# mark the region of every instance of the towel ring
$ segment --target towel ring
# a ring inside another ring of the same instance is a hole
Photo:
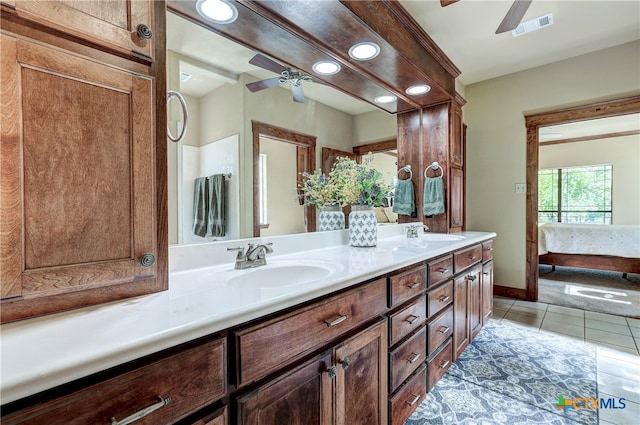
[[[408,173],[409,175],[409,179],[407,180],[412,180],[412,174],[411,165],[409,164],[403,167],[398,170],[397,174],[398,178],[399,176],[400,171],[404,171]]]
[[[430,168],[435,171],[436,171],[439,169],[441,173],[440,177],[442,177],[444,173],[443,169],[442,168],[438,162],[434,161],[429,167],[425,168],[424,173],[424,177],[427,178],[428,178],[427,173],[429,169]],[[437,175],[434,177],[438,177]]]
[[[187,130],[188,118],[188,112],[186,102],[182,95],[176,91],[170,90],[167,93],[167,105],[174,96],[178,99],[181,105],[182,109],[184,123],[180,134],[176,137],[173,136],[169,128],[167,128],[167,135],[170,140],[175,143],[179,142],[183,139],[185,135]]]

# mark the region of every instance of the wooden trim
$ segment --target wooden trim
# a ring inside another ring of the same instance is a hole
[[[397,138],[357,146],[353,147],[353,153],[360,156],[368,154],[370,152],[383,152],[397,149]]]
[[[527,295],[527,290],[520,288],[515,288],[497,285],[493,285],[493,292],[494,296],[500,296],[504,297],[524,300],[528,300]]]
[[[253,146],[253,237],[259,237],[262,226],[258,219],[259,215],[259,206],[258,201],[259,195],[257,191],[259,183],[259,171],[260,137],[264,136],[297,146],[296,162],[300,168],[299,156],[302,155],[308,158],[308,171],[315,171],[316,163],[316,157],[315,150],[317,137],[268,124],[252,120]],[[304,206],[305,222],[305,231],[312,232],[316,230],[316,215],[314,207]]]
[[[602,134],[563,139],[559,139],[550,141],[540,142],[540,146],[578,142],[588,141],[593,140],[598,140],[602,139],[619,137],[635,135],[640,134],[640,130],[633,130],[629,131]]]
[[[537,222],[538,190],[539,140],[538,135],[540,127],[581,121],[590,119],[617,116],[640,112],[640,96],[635,96],[620,99],[542,113],[525,116],[525,121],[527,132],[526,162],[527,166],[526,176],[527,182],[526,207],[526,300],[536,301],[538,297],[538,227]]]

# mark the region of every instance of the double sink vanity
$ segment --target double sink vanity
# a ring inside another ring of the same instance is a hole
[[[273,252],[266,255],[266,265],[242,270],[234,269],[235,252],[228,251],[248,241],[223,242],[170,248],[170,282],[168,291],[2,325],[2,423],[129,424],[285,424],[403,424],[446,370],[488,320],[492,303],[492,242],[495,232],[464,232],[456,234],[421,233],[415,238],[405,237],[406,224],[380,227],[377,248],[357,248],[348,246],[348,230],[248,240],[253,243],[272,243]]]

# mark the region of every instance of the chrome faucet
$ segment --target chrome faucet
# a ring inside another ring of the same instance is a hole
[[[227,248],[227,251],[237,251],[237,254],[234,268],[240,270],[266,265],[266,253],[273,253],[272,243],[254,245],[250,243],[245,251],[243,247],[231,247]]]

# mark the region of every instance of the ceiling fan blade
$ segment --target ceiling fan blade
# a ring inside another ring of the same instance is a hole
[[[442,7],[446,7],[447,6],[455,3],[459,1],[460,0],[440,0],[441,5]]]
[[[298,103],[305,103],[305,99],[302,87],[301,85],[293,85],[292,83],[292,86],[293,100]]]
[[[277,86],[280,84],[280,77],[274,77],[274,78],[253,82],[245,84],[246,86],[251,92],[255,92],[269,88]]]
[[[281,74],[286,68],[274,61],[260,54],[256,54],[249,62],[251,64],[271,71],[277,74]]]
[[[498,34],[513,30],[519,25],[522,20],[532,1],[533,0],[515,0],[511,7],[497,29],[495,34]]]

